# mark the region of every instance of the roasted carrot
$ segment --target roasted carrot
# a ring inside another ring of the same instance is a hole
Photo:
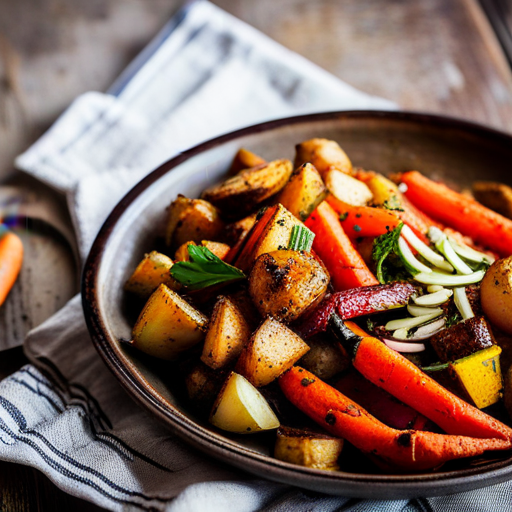
[[[410,201],[405,196],[401,195],[400,200],[403,211],[397,213],[400,219],[423,241],[428,245],[429,241],[426,235],[430,226],[435,226],[442,230],[443,225],[428,216],[422,211],[420,210]]]
[[[506,218],[482,205],[470,197],[460,194],[441,183],[433,181],[416,171],[403,173],[400,180],[407,185],[406,197],[417,207],[428,215],[472,238],[475,242],[496,252],[502,256],[512,255],[512,220]]]
[[[446,435],[414,430],[399,430],[386,426],[357,404],[335,389],[300,367],[293,367],[279,378],[279,384],[286,397],[297,407],[330,433],[347,440],[363,452],[371,455],[393,468],[411,471],[419,471],[433,468],[450,460],[478,455],[490,450],[505,450],[512,446],[510,439],[483,439],[461,436]]]
[[[371,414],[388,426],[401,430],[411,429],[418,430],[430,430],[434,425],[424,416],[409,406],[401,402],[389,393],[368,381],[355,371],[348,371],[333,384],[333,387],[366,409]]]
[[[409,360],[377,339],[369,336],[361,336],[359,328],[349,320],[343,326],[340,319],[333,318],[333,331],[345,350],[354,354],[353,365],[366,379],[387,391],[434,422],[447,433],[480,438],[494,438],[512,440],[512,429],[461,399],[447,390],[423,372]]]
[[[346,234],[353,239],[359,237],[375,237],[386,233],[397,227],[400,221],[395,212],[381,208],[362,206],[354,206],[339,200],[331,194],[326,199],[329,204],[338,215],[342,226]]]
[[[236,244],[229,252],[225,258],[225,262],[237,265],[248,258],[257,241],[262,235],[268,222],[277,209],[277,206],[271,206],[264,211],[247,234],[247,235],[240,240]]]
[[[364,286],[369,286],[379,284],[376,278],[370,271],[346,234],[340,224],[338,215],[327,202],[323,201],[310,216],[305,223],[316,235],[313,245],[313,249],[321,258],[330,273],[333,285],[336,290],[344,290]]]
[[[16,280],[21,268],[23,257],[23,245],[20,238],[14,233],[10,231],[2,224],[0,224],[0,305],[2,305]]]

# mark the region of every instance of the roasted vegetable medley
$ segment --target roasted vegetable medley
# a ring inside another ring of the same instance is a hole
[[[150,355],[170,361],[170,371],[180,373],[191,407],[222,431],[247,434],[276,429],[274,456],[284,461],[324,470],[339,470],[347,447],[361,451],[383,472],[431,471],[454,459],[477,457],[489,452],[512,449],[512,431],[502,397],[512,415],[511,355],[512,317],[512,220],[506,217],[512,205],[503,205],[512,192],[505,184],[477,182],[474,193],[456,191],[413,170],[388,177],[355,167],[335,140],[313,139],[297,144],[295,163],[285,159],[269,161],[243,148],[236,154],[225,181],[205,189],[200,199],[178,196],[169,206],[164,250],[148,252],[126,283],[126,292],[146,301],[134,326],[130,345]]]

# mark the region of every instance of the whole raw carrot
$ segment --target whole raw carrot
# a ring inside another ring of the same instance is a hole
[[[331,194],[326,199],[329,204],[338,215],[342,226],[346,234],[353,239],[359,237],[375,237],[386,233],[397,227],[400,221],[399,217],[392,211],[381,208],[370,207],[366,206],[354,206],[339,200]]]
[[[512,221],[485,207],[471,198],[458,193],[443,184],[431,180],[416,171],[405,172],[401,177],[401,181],[407,185],[406,197],[416,206],[430,216],[472,238],[475,242],[496,252],[502,256],[512,255]]]
[[[410,430],[399,430],[386,426],[353,401],[312,374],[299,367],[293,367],[279,378],[279,384],[286,397],[297,407],[330,433],[347,440],[363,452],[376,457],[387,465],[393,468],[412,471],[420,471],[436,467],[450,460],[478,455],[489,450],[500,450],[509,449],[512,445],[511,440],[489,439],[478,439],[469,437],[445,435],[422,431]]]
[[[2,305],[15,282],[21,268],[23,257],[23,246],[19,237],[14,233],[8,230],[4,225],[0,224],[0,305]]]
[[[399,353],[393,350],[376,338],[360,335],[361,330],[348,320],[345,324],[358,339],[347,339],[344,347],[348,352],[347,343],[351,345],[354,355],[353,366],[369,381],[387,391],[434,422],[449,434],[454,434],[479,438],[494,438],[512,440],[512,429],[451,393],[422,371],[410,361]]]
[[[312,248],[320,257],[329,271],[335,290],[344,290],[358,287],[375,285],[379,284],[376,278],[370,271],[339,223],[339,215],[324,200],[315,210],[306,221],[306,226],[316,234]]]

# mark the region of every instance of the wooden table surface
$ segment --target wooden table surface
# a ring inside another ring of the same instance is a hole
[[[43,220],[24,232],[26,257],[21,276],[0,312],[0,344],[14,346],[22,341],[27,331],[47,318],[78,291],[78,270],[69,242],[72,231],[64,199],[36,181],[14,171],[13,160],[45,131],[77,95],[90,90],[106,90],[120,72],[163,25],[180,4],[175,0],[0,0],[0,218],[8,208]],[[494,13],[493,28],[477,0],[332,0],[215,0],[214,3],[257,28],[285,46],[301,54],[357,88],[394,101],[404,109],[436,112],[469,119],[512,132],[512,75],[508,60],[498,41],[497,33],[505,48],[510,44],[507,24],[512,22],[511,10],[512,0],[481,0],[486,12]],[[0,511],[100,510],[95,506],[64,494],[37,470],[0,461]],[[0,361],[0,378],[9,375],[26,362],[20,347],[3,352]]]

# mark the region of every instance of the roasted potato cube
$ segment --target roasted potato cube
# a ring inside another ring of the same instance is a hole
[[[329,283],[329,275],[326,269],[310,253],[288,250],[279,250],[261,254],[256,260],[249,277],[249,292],[256,307],[262,316],[270,315],[279,320],[287,323],[296,320],[300,315],[316,305],[323,298]]]
[[[208,318],[194,308],[175,292],[162,283],[149,298],[133,329],[132,336],[132,345],[149,355],[168,360],[176,359],[179,354],[195,345],[204,339]]]
[[[241,216],[250,212],[261,202],[280,191],[286,184],[292,173],[292,163],[288,160],[275,160],[262,167],[258,167],[244,170],[219,185],[212,186],[203,192],[202,197],[216,206],[227,216],[232,217]]]
[[[242,147],[236,154],[234,158],[230,167],[229,174],[233,175],[243,170],[266,164],[267,163],[263,158],[248,150]]]
[[[508,218],[512,219],[512,188],[502,183],[492,182],[478,181],[473,184],[472,190],[475,199],[487,207],[495,211]]]
[[[279,421],[269,405],[259,391],[241,375],[232,372],[221,390],[210,415],[210,422],[215,426],[226,431],[243,434],[253,433],[263,430],[279,428]]]
[[[223,385],[226,376],[225,372],[215,371],[203,363],[198,362],[187,375],[185,379],[185,383],[188,396],[194,407],[201,412],[210,411]]]
[[[481,303],[484,313],[491,323],[507,333],[512,335],[512,256],[495,261],[487,271],[482,281],[480,291]]]
[[[167,224],[166,239],[167,245],[171,245],[176,248],[185,243],[191,241],[198,243],[204,240],[214,240],[218,238],[224,228],[224,224],[219,215],[218,211],[213,205],[202,199],[190,199],[180,195],[176,200],[172,202],[169,208],[169,219]]]
[[[139,264],[131,276],[127,281],[125,285],[125,290],[136,294],[143,298],[148,298],[155,289],[161,284],[165,284],[171,289],[176,291],[180,289],[181,285],[171,277],[170,270],[174,262],[169,257],[156,251],[152,251],[144,256],[143,260]]]
[[[345,152],[341,148],[337,142],[331,140],[319,138],[315,138],[301,143],[296,146],[296,155],[294,165],[296,168],[308,162],[314,165],[322,177],[330,169],[334,168],[347,174],[351,174],[352,170],[352,164]]]
[[[327,336],[318,335],[307,340],[307,342],[310,348],[309,352],[303,356],[299,363],[302,367],[314,374],[322,380],[328,380],[339,373],[347,369],[350,365],[350,359],[346,353],[342,352],[338,346],[334,344]]]
[[[302,221],[306,220],[320,202],[325,199],[327,193],[327,189],[319,173],[312,164],[306,163],[294,171],[289,181],[281,192],[276,200],[277,203],[281,203],[291,213]]]
[[[235,304],[225,297],[220,295],[215,305],[209,324],[201,357],[202,361],[213,369],[218,369],[227,366],[237,359],[244,346],[250,338],[251,332],[247,323],[242,314]]]
[[[478,408],[485,408],[497,402],[501,397],[503,385],[499,356],[501,352],[501,348],[494,344],[492,347],[476,352],[467,357],[458,360],[450,365],[464,390]]]
[[[373,200],[373,195],[372,193],[366,184],[336,169],[332,169],[327,171],[324,177],[325,183],[329,192],[339,200],[354,206],[364,206]]]
[[[330,470],[339,470],[338,459],[342,451],[344,443],[343,439],[333,437],[328,435],[305,430],[280,426],[277,432],[276,442],[274,452],[275,458],[287,462],[317,469]]]
[[[288,247],[293,226],[303,224],[285,208],[280,204],[268,208],[263,214],[245,238],[243,243],[243,247],[234,260],[233,264],[244,271],[248,271],[256,259],[259,255]]]
[[[401,208],[401,195],[396,184],[382,175],[375,173],[370,179],[365,182],[367,186],[373,195],[373,204],[377,206],[383,206],[392,209],[397,208]]]
[[[226,257],[230,250],[230,247],[226,244],[220,242],[216,242],[207,240],[202,240],[199,246],[205,247],[211,251],[215,255],[222,260]],[[188,245],[197,245],[192,241],[188,241],[177,249],[175,256],[175,261],[189,261],[190,259],[188,251]]]
[[[309,346],[296,334],[278,321],[268,317],[253,335],[248,345],[245,346],[236,364],[235,371],[247,378],[254,386],[259,387],[267,385],[288,369],[309,350]]]

